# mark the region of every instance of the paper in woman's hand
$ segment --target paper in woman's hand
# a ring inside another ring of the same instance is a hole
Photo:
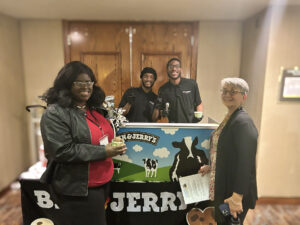
[[[210,176],[211,175],[207,174],[203,176],[200,174],[196,174],[188,176],[182,177],[181,178],[180,176],[179,181],[185,204],[189,204],[204,201],[209,200],[209,182]]]

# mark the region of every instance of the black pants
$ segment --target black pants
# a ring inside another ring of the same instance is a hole
[[[88,197],[62,196],[56,196],[59,204],[61,215],[59,220],[59,224],[54,225],[107,225],[106,220],[105,209],[104,207],[106,199],[108,195],[109,184],[105,184],[105,185],[88,189]]]

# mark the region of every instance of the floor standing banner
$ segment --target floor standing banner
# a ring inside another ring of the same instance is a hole
[[[217,126],[213,124],[145,124],[131,123],[120,129],[117,134],[124,140],[127,146],[127,150],[126,154],[114,157],[115,170],[112,185],[112,190],[110,202],[108,206],[108,224],[111,225],[151,225],[177,225],[186,224],[186,213],[193,206],[185,205],[178,181],[180,177],[196,174],[201,166],[208,163],[209,159],[209,138],[211,133]],[[198,208],[205,208],[209,203],[203,202],[197,205]]]

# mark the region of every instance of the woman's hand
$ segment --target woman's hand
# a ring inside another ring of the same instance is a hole
[[[201,166],[202,167],[198,170],[198,174],[199,173],[203,176],[209,172],[210,170],[210,166],[208,165],[205,165]]]
[[[229,204],[230,211],[231,215],[235,218],[237,218],[237,214],[239,214],[243,212],[242,200],[243,196],[234,192],[232,196],[224,200],[224,202]]]
[[[112,143],[110,143],[106,145],[105,148],[106,153],[107,157],[108,158],[123,154],[126,152],[127,148],[125,144],[124,144],[117,146],[112,146]]]

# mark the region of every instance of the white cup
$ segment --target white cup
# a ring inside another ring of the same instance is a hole
[[[198,111],[194,111],[194,116],[199,119],[202,118],[203,114],[203,112]]]

